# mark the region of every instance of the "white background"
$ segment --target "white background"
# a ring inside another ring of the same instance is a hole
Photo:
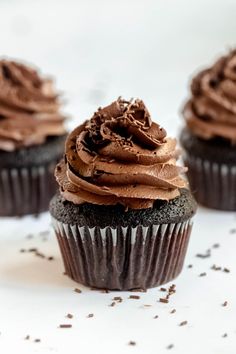
[[[39,219],[35,220],[29,217],[20,220],[4,219],[0,221],[0,353],[43,353],[122,354],[131,353],[142,354],[171,353],[236,354],[236,288],[235,284],[236,262],[235,254],[236,244],[236,235],[229,230],[236,227],[235,213],[223,213],[200,209],[196,219],[184,271],[176,281],[177,291],[169,304],[161,304],[157,301],[162,294],[158,289],[153,289],[142,295],[140,300],[128,300],[129,293],[120,293],[124,301],[114,307],[108,307],[116,293],[103,294],[81,287],[82,295],[72,292],[76,284],[62,275],[63,267],[53,232],[45,242],[38,232],[49,228],[49,215],[45,214]],[[63,93],[67,103],[65,110],[72,118],[68,125],[72,127],[90,116],[97,107],[106,104],[121,95],[126,98],[138,97],[144,100],[155,120],[163,125],[171,135],[176,135],[181,124],[179,111],[186,97],[189,78],[198,68],[210,63],[219,55],[236,44],[236,0],[169,0],[71,1],[32,1],[0,0],[0,50],[2,55],[20,59],[32,63],[41,68],[42,72],[56,77],[58,87]],[[30,253],[19,253],[20,248],[38,247],[45,254],[54,256],[55,260],[50,262],[39,258]],[[220,243],[220,248],[212,250],[212,257],[203,260],[195,257],[196,253],[205,251],[215,243]],[[209,269],[214,264],[230,268],[230,274]],[[72,329],[57,329],[60,323],[73,323]],[[68,311],[75,316],[71,320],[64,318]],[[133,348],[127,344],[131,339],[137,343]],[[179,327],[178,323],[188,320],[187,326]],[[34,238],[29,240],[25,236],[34,232]],[[207,272],[207,277],[198,277],[201,272]],[[169,314],[172,307],[178,311],[174,314]],[[94,318],[87,318],[88,313],[94,313]],[[34,338],[41,338],[41,343],[35,343]],[[228,307],[220,306],[227,299]],[[30,335],[30,341],[24,340],[25,335]],[[174,347],[168,351],[167,346],[173,343]],[[194,264],[192,269],[186,268],[189,263]],[[224,333],[228,334],[228,338],[221,338]],[[153,319],[154,315],[159,315],[159,319]],[[148,309],[143,304],[151,304]]]

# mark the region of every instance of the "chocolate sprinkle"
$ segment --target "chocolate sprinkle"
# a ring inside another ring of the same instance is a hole
[[[73,317],[73,315],[69,313],[66,315],[67,318],[72,319]]]
[[[123,300],[121,297],[117,296],[113,298],[113,301],[116,301],[121,303]]]
[[[199,277],[203,277],[207,275],[207,273],[205,272],[202,273],[201,274],[200,272]]]
[[[130,294],[129,299],[140,299],[140,296],[136,295],[131,295]]]
[[[171,344],[167,346],[168,351],[169,350],[175,347],[173,346],[175,345]]]
[[[224,268],[223,271],[223,272],[228,273],[230,273],[230,270],[228,268]]]
[[[82,293],[82,292],[79,288],[75,288],[74,291],[77,293]]]
[[[228,305],[228,301],[226,301],[221,305],[224,307],[226,307]]]
[[[211,256],[211,252],[210,249],[208,249],[205,254],[199,254],[201,253],[196,254],[196,257],[199,258],[203,259],[208,258]]]
[[[183,326],[187,325],[188,322],[185,320],[186,321],[182,321],[179,325],[179,326]]]
[[[95,314],[91,313],[87,316],[87,318],[91,318],[95,316],[93,315]]]
[[[172,314],[176,313],[176,309],[174,309],[170,311],[170,314]]]
[[[137,345],[136,344],[136,342],[134,341],[130,341],[128,344],[128,345],[133,346]]]
[[[159,302],[164,303],[169,303],[169,300],[165,298],[161,298],[160,297]]]
[[[214,244],[213,244],[212,248],[216,249],[220,247],[220,244],[218,243]]]
[[[41,339],[37,338],[33,341],[36,343],[42,342],[41,341]]]
[[[166,292],[167,290],[167,289],[163,287],[162,286],[159,290],[163,292]]]
[[[28,340],[30,339],[30,335],[28,335],[23,339]]]
[[[152,318],[156,319],[160,316],[156,315]]]
[[[228,337],[228,335],[229,334],[225,333],[221,336],[224,338]]]
[[[70,324],[61,324],[60,323],[59,328],[70,328],[73,326]]]

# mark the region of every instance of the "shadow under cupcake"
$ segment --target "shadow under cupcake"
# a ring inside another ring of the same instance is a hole
[[[41,78],[35,70],[20,63],[2,59],[0,62],[0,216],[20,216],[28,214],[37,214],[48,209],[49,202],[56,190],[56,185],[54,177],[54,170],[57,163],[63,154],[66,131],[63,123],[65,119],[59,111],[60,106],[58,96],[53,90],[52,83],[50,79]]]
[[[186,186],[186,182],[180,175],[185,169],[175,164],[178,154],[175,139],[167,138],[165,130],[151,120],[150,114],[141,100],[129,101],[119,99],[110,105],[97,111],[92,118],[74,130],[67,138],[65,150],[65,159],[58,164],[55,173],[61,192],[54,196],[50,204],[50,210],[53,220],[53,224],[62,254],[66,272],[74,280],[85,285],[100,288],[125,290],[139,288],[145,289],[165,283],[176,277],[182,269],[192,226],[192,218],[196,210],[196,204]]]
[[[232,50],[228,55],[221,58],[211,67],[202,71],[193,79],[191,87],[192,96],[186,104],[184,108],[183,113],[186,123],[186,127],[182,130],[180,141],[184,150],[184,161],[188,169],[188,176],[191,189],[197,202],[207,207],[222,210],[236,211],[236,50]]]

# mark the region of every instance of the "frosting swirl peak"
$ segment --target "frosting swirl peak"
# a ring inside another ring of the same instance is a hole
[[[217,137],[220,137],[228,140],[235,144],[236,142],[236,50],[232,50],[228,55],[222,57],[211,67],[202,71],[193,79],[191,87],[192,96],[186,104],[183,112],[188,128],[196,135],[204,139],[209,139]]]
[[[65,134],[65,129],[63,124],[64,118],[59,112],[60,105],[58,99],[58,95],[54,93],[52,83],[50,79],[40,77],[36,70],[19,63],[2,59],[0,62],[0,150],[12,151],[25,146],[35,145],[43,143],[48,136],[55,136]]]
[[[76,204],[87,202],[97,204],[113,205],[119,203],[131,208],[138,209],[152,207],[155,200],[159,199],[164,200],[172,199],[179,195],[179,188],[185,187],[185,181],[179,176],[184,169],[175,165],[178,155],[175,139],[167,138],[165,130],[151,120],[150,115],[142,100],[128,101],[119,98],[115,102],[104,108],[99,108],[92,118],[74,130],[68,137],[66,143],[65,159],[57,166],[55,174],[63,196],[68,200]]]

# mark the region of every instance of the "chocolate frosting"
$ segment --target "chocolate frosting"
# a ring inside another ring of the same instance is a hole
[[[193,79],[191,87],[192,96],[185,106],[183,112],[188,128],[196,135],[204,139],[210,139],[216,137],[220,137],[229,140],[234,144],[236,143],[236,50],[232,50],[228,55],[221,58],[210,68],[202,71]]]
[[[46,78],[41,78],[35,70],[24,65],[16,62],[5,60],[0,60],[0,150],[13,151],[22,147],[41,144],[45,141],[48,136],[56,136],[64,134],[65,130],[63,122],[64,118],[59,112],[59,103],[58,96],[54,93],[51,80]]]
[[[76,204],[87,202],[95,204],[115,205],[119,203],[134,209],[139,209],[152,207],[155,200],[169,200],[179,196],[179,188],[185,187],[186,183],[179,175],[186,169],[176,166],[176,160],[179,153],[176,149],[176,140],[166,137],[166,131],[151,120],[150,114],[141,100],[127,101],[120,98],[107,107],[98,109],[90,120],[75,129],[68,137],[66,143],[65,159],[56,167],[55,175],[60,187],[61,193],[65,199]]]

